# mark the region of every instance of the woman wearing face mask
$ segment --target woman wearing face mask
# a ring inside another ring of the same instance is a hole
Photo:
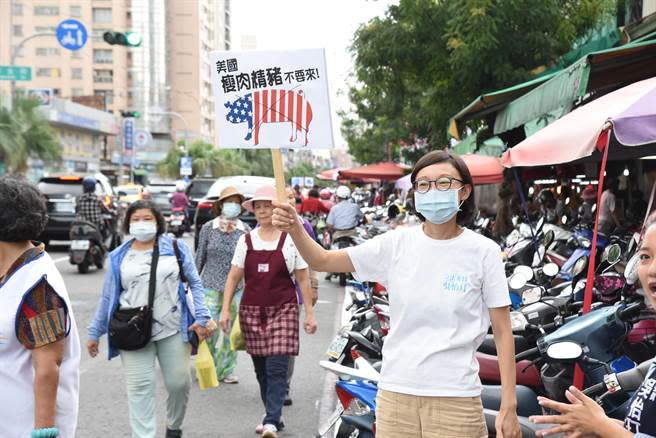
[[[299,285],[304,302],[305,314],[304,329],[310,335],[318,329],[313,310],[309,284],[307,264],[300,256],[291,239],[272,226],[272,202],[276,197],[275,187],[265,186],[257,190],[253,198],[243,204],[244,208],[254,213],[258,223],[258,228],[240,237],[235,253],[224,291],[224,302],[220,321],[222,330],[227,331],[230,326],[229,308],[237,286],[244,278],[245,286],[239,309],[240,327],[246,343],[247,352],[251,355],[260,389],[260,394],[266,413],[262,423],[256,427],[256,432],[267,438],[275,438],[284,425],[281,420],[282,409],[286,394],[289,357],[299,355],[299,305],[294,282]],[[286,204],[293,213],[297,217],[294,206]]]
[[[241,235],[249,231],[249,227],[237,218],[242,211],[241,203],[246,199],[233,187],[227,187],[221,191],[219,198],[213,203],[213,212],[216,218],[207,223],[201,228],[196,256],[196,265],[200,274],[205,290],[205,303],[209,309],[213,319],[218,320],[222,310],[225,284],[237,243]],[[217,348],[221,332],[217,331],[208,341],[209,348],[214,358],[218,379],[226,383],[233,384],[238,383],[238,378],[234,373],[237,362],[237,352],[231,349],[229,335],[231,326],[224,336]],[[235,298],[229,311],[231,322],[235,321],[241,295],[241,287],[235,292]]]
[[[540,405],[560,413],[556,416],[540,416],[530,417],[533,422],[541,424],[553,424],[552,428],[539,432],[537,436],[548,436],[562,433],[564,437],[627,438],[656,438],[656,362],[649,370],[641,386],[634,394],[628,405],[627,413],[624,421],[615,420],[606,416],[602,407],[573,386],[564,394],[571,404],[561,403],[542,397],[538,398]],[[656,222],[652,217],[648,223],[638,255],[640,259],[638,274],[646,300],[652,309],[656,309]]]
[[[97,356],[100,337],[108,332],[109,324],[118,309],[133,309],[148,305],[151,264],[156,263],[154,300],[152,308],[153,318],[150,341],[141,349],[127,351],[116,349],[108,338],[108,356],[110,360],[120,354],[126,381],[132,434],[133,438],[154,438],[156,433],[155,399],[156,383],[155,359],[157,358],[168,394],[166,438],[177,438],[182,436],[181,429],[186,410],[190,387],[189,367],[191,351],[190,341],[196,336],[200,341],[212,335],[216,327],[203,301],[203,288],[190,251],[184,242],[178,240],[179,260],[176,254],[173,239],[164,235],[165,227],[164,217],[155,205],[148,201],[137,201],[130,205],[124,218],[124,232],[134,237],[110,253],[110,267],[106,275],[101,296],[94,319],[88,329],[88,351],[91,357]],[[187,292],[181,278],[180,265],[191,289]],[[195,313],[191,313],[187,300],[192,300]]]
[[[275,203],[273,223],[278,229],[288,232],[302,255],[312,268],[322,272],[353,272],[359,280],[379,282],[387,288],[390,302],[391,328],[383,348],[383,362],[377,402],[377,438],[486,437],[487,433],[480,396],[481,389],[475,352],[483,340],[491,322],[497,346],[502,380],[502,404],[496,424],[497,435],[506,438],[520,437],[520,431],[516,411],[514,347],[508,308],[510,302],[499,246],[492,241],[461,226],[470,219],[475,209],[472,177],[465,163],[458,157],[444,151],[433,151],[422,157],[416,164],[412,173],[415,209],[423,224],[417,227],[397,229],[346,250],[327,251],[307,237],[294,211],[286,205]]]

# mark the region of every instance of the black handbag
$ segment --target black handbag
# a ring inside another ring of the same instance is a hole
[[[137,350],[146,346],[151,339],[153,315],[153,306],[156,283],[156,274],[159,255],[158,243],[155,241],[152,257],[149,284],[149,288],[148,305],[135,308],[120,308],[115,311],[109,323],[108,336],[112,347],[124,350]]]

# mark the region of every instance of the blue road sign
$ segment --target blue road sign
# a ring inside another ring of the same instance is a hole
[[[134,118],[125,118],[123,122],[123,134],[124,150],[133,150],[134,146]]]
[[[68,50],[75,51],[80,49],[87,43],[88,35],[86,28],[79,20],[69,19],[61,22],[56,29],[56,37],[61,46]]]
[[[192,175],[193,172],[192,167],[192,157],[186,156],[180,158],[180,174],[184,176]]]

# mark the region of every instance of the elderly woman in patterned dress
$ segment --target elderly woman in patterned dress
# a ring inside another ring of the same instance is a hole
[[[233,187],[225,187],[212,207],[215,219],[205,224],[200,231],[198,248],[195,261],[205,290],[205,304],[209,309],[213,319],[218,320],[222,310],[226,280],[231,267],[231,262],[240,236],[249,231],[248,226],[237,218],[242,210],[241,205],[245,198]],[[215,362],[218,379],[226,383],[238,383],[238,378],[234,373],[237,361],[237,352],[231,349],[228,330],[220,340],[221,333],[217,331],[208,342],[209,347]],[[229,311],[231,322],[235,321],[242,289],[238,289],[235,295],[236,298],[231,305]]]
[[[300,256],[292,240],[272,226],[272,202],[276,197],[275,187],[265,186],[257,190],[254,198],[242,204],[244,208],[255,213],[259,228],[240,237],[237,246],[224,292],[224,302],[220,320],[223,331],[229,330],[231,318],[228,311],[237,285],[245,278],[245,287],[239,309],[240,327],[246,343],[247,351],[252,357],[258,382],[260,386],[260,393],[266,412],[262,425],[258,425],[256,432],[267,438],[276,438],[278,430],[282,429],[281,415],[287,387],[287,376],[289,357],[299,355],[299,307],[294,280],[299,284],[304,301],[305,315],[304,330],[311,335],[317,328],[313,310],[307,264]]]

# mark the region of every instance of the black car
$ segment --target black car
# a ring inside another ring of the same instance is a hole
[[[208,193],[211,187],[216,180],[215,179],[199,178],[194,178],[191,182],[187,188],[186,192],[188,197],[190,201],[190,206],[188,209],[188,217],[193,219],[195,216],[198,203],[204,199]]]
[[[69,240],[70,225],[76,217],[75,199],[83,193],[82,182],[83,176],[65,175],[64,176],[42,177],[37,185],[47,200],[47,209],[49,218],[45,228],[39,239],[47,244],[52,240]],[[115,201],[113,195],[111,186],[104,175],[97,174],[96,194],[106,206],[111,207]]]
[[[160,210],[165,217],[171,214],[172,208],[170,201],[173,194],[176,190],[176,187],[174,183],[153,183],[155,184],[150,184],[145,188],[145,192],[148,193],[149,198]]]
[[[254,176],[233,176],[218,178],[212,185],[204,199],[198,202],[194,218],[194,229],[195,233],[194,240],[194,248],[196,249],[198,245],[199,232],[203,225],[214,218],[212,211],[212,206],[224,188],[229,187],[234,187],[248,199],[253,197],[255,192],[260,186],[265,185],[275,186],[275,182],[274,178]],[[245,212],[238,218],[248,225],[254,228],[257,223],[253,214],[245,211]]]

